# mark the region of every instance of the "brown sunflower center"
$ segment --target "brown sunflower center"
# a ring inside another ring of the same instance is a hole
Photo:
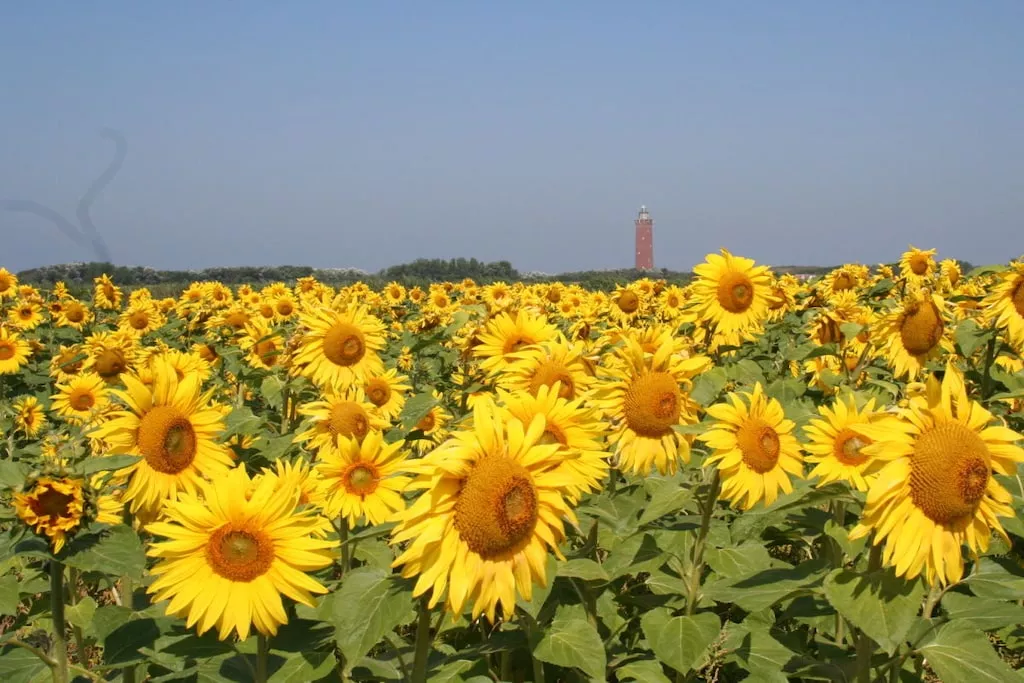
[[[828,317],[822,317],[817,324],[816,337],[818,342],[823,345],[842,342],[843,336],[838,322]]]
[[[780,439],[774,428],[759,418],[748,418],[738,429],[736,437],[742,456],[743,462],[752,470],[757,473],[762,474],[771,470],[777,465],[780,452]]]
[[[833,291],[836,292],[844,291],[852,288],[854,284],[853,278],[847,272],[841,272],[834,278],[832,286]]]
[[[1024,317],[1024,276],[1018,280],[1012,293],[1011,300],[1015,309],[1019,316]]]
[[[529,390],[532,395],[536,396],[542,386],[552,387],[556,382],[560,382],[559,397],[566,399],[572,399],[575,395],[575,385],[570,371],[562,363],[551,360],[546,360],[537,367],[530,381]]]
[[[623,313],[630,314],[634,312],[639,308],[640,300],[637,294],[631,291],[627,290],[621,293],[616,300],[616,303],[618,307]]]
[[[115,298],[117,293],[115,288],[112,284],[108,283],[104,283],[102,286],[102,291],[105,297],[112,302]]]
[[[910,491],[913,502],[930,520],[943,525],[955,524],[974,515],[985,493],[991,474],[990,455],[984,442],[978,434],[964,425],[954,422],[945,422],[937,425],[921,434],[917,439],[911,459]]]
[[[37,516],[48,516],[53,520],[68,516],[70,511],[69,507],[74,498],[73,496],[58,491],[47,485],[46,490],[30,500],[30,507]]]
[[[346,367],[357,364],[364,356],[366,351],[364,333],[356,326],[346,322],[338,322],[327,331],[323,339],[322,349],[327,359],[336,365]]]
[[[5,340],[0,340],[0,361],[8,360],[14,357],[16,349],[12,342]]]
[[[262,531],[252,531],[241,529],[235,529],[227,525],[218,529],[211,535],[206,547],[206,558],[209,565],[217,574],[232,581],[249,582],[266,573],[270,568],[274,559],[274,549],[272,540]]]
[[[275,313],[274,307],[269,304],[261,304],[259,311],[261,316],[266,319],[271,319],[274,317]]]
[[[328,429],[333,436],[353,437],[360,441],[366,436],[369,430],[369,419],[364,409],[357,402],[345,400],[337,403],[331,407],[327,423]]]
[[[179,409],[171,406],[155,406],[143,416],[138,429],[137,444],[148,465],[156,471],[167,474],[176,474],[186,469],[194,460],[197,450],[197,437],[191,423]]]
[[[436,424],[436,420],[433,409],[422,417],[415,426],[415,429],[424,432],[428,432],[434,428]]]
[[[145,330],[149,324],[149,315],[144,311],[134,311],[129,317],[129,325],[136,330]]]
[[[752,281],[743,272],[729,271],[722,276],[718,284],[716,295],[719,303],[725,310],[734,313],[742,313],[749,309],[753,302],[753,296],[754,290]]]
[[[908,306],[900,326],[900,334],[902,343],[907,352],[913,355],[918,356],[926,354],[938,344],[944,331],[944,324],[940,312],[934,302],[929,300],[920,304],[914,303]]]
[[[367,396],[371,403],[378,407],[384,406],[391,399],[391,389],[389,384],[386,380],[379,378],[373,378],[367,383],[365,391]]]
[[[75,374],[82,368],[83,360],[79,358],[80,354],[75,350],[70,350],[62,352],[57,361],[57,365],[61,371],[67,374]],[[2,342],[0,342],[0,347],[2,347]]]
[[[86,411],[90,409],[95,405],[96,401],[95,397],[92,392],[88,390],[79,389],[72,392],[70,397],[69,402],[73,409],[77,411]]]
[[[269,367],[276,364],[279,351],[275,342],[270,339],[266,339],[255,344],[255,352],[263,364]]]
[[[108,349],[103,351],[96,357],[95,364],[96,373],[105,379],[108,379],[116,377],[126,370],[127,364],[123,353],[117,349]]]
[[[365,496],[372,494],[376,489],[379,483],[380,477],[376,467],[371,462],[358,462],[348,467],[343,474],[342,479],[343,484],[348,492],[354,495]]]
[[[76,302],[70,302],[67,306],[63,316],[69,321],[73,323],[78,323],[83,321],[85,317],[85,311],[83,307]]]
[[[282,316],[287,317],[291,315],[294,311],[294,307],[290,301],[286,300],[282,300],[277,303],[276,309],[278,314]]]
[[[226,316],[225,321],[227,325],[235,329],[239,329],[244,328],[249,321],[249,315],[241,311],[235,311]]]
[[[19,318],[23,321],[27,321],[31,320],[34,316],[35,311],[32,307],[28,306],[23,306],[17,310],[17,314]]]
[[[838,434],[834,443],[833,453],[836,459],[844,465],[853,466],[859,465],[866,461],[869,456],[863,453],[862,449],[871,443],[871,439],[859,434],[848,428],[844,428]]]
[[[538,494],[529,472],[520,464],[505,456],[494,455],[480,458],[464,481],[455,507],[454,524],[461,538],[471,550],[485,559],[495,559],[512,552],[532,535],[538,519]]]
[[[929,265],[929,257],[924,254],[913,254],[909,259],[910,270],[917,276],[921,276],[927,273]]]
[[[681,394],[678,383],[670,374],[663,372],[652,372],[638,377],[633,380],[625,394],[623,409],[628,427],[638,435],[653,438],[659,438],[671,432],[673,426],[678,423],[681,409]]]

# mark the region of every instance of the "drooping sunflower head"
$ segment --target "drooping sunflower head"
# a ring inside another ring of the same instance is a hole
[[[84,509],[84,498],[81,480],[66,478],[40,477],[29,489],[14,496],[15,511],[19,519],[36,533],[47,537],[51,542],[54,553],[59,553],[65,544],[67,538],[82,525]]]
[[[45,409],[35,396],[24,396],[12,402],[11,406],[14,410],[14,425],[16,430],[22,432],[27,438],[35,438],[43,429],[47,422]]]
[[[915,379],[928,361],[940,357],[944,351],[949,352],[953,350],[946,318],[946,304],[942,298],[925,290],[914,290],[909,293],[898,307],[878,320],[878,328],[871,336],[884,345],[886,359],[893,368],[897,377]]]
[[[120,308],[123,297],[122,290],[116,286],[108,275],[104,274],[94,279],[93,299],[96,306],[101,309],[116,310]]]

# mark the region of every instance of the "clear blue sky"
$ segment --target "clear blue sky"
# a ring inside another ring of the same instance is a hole
[[[112,158],[113,144],[98,135],[104,126],[122,131],[130,146],[124,167],[94,206],[93,217],[118,263],[166,268],[283,264],[375,269],[420,257],[474,256],[547,272],[632,266],[633,218],[643,203],[655,219],[655,266],[686,270],[720,246],[767,263],[829,264],[854,260],[873,263],[895,259],[908,243],[976,263],[1003,261],[1024,252],[1024,0],[789,2],[264,2],[238,2],[7,2],[0,14],[0,199],[35,199],[74,220],[76,202]],[[93,258],[45,221],[27,214],[0,212],[0,263],[14,269]]]

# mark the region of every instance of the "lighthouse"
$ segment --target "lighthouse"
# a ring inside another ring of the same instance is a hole
[[[645,206],[641,206],[638,216],[635,222],[635,269],[640,270],[653,270],[653,222]]]

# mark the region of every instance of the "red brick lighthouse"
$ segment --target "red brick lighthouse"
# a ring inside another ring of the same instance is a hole
[[[635,221],[635,269],[640,270],[653,270],[653,222],[645,206],[641,206],[638,217]]]

